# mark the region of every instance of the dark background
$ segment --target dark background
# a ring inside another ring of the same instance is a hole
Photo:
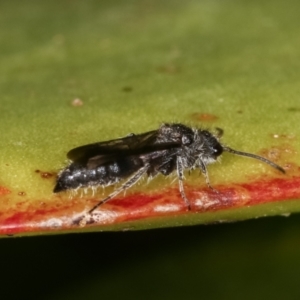
[[[300,273],[300,219],[298,214],[288,217],[274,217],[229,224],[211,225],[135,232],[99,233],[1,239],[0,244],[2,258],[1,269],[1,295],[2,299],[154,299],[287,299],[299,299],[300,293],[299,283]]]

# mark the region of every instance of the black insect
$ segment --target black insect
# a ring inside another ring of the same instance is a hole
[[[118,188],[108,196],[100,201],[87,212],[90,216],[98,207],[111,199],[121,192],[129,188],[139,181],[144,174],[153,177],[159,174],[167,175],[176,170],[179,182],[179,191],[187,207],[190,209],[190,203],[185,194],[183,184],[183,171],[186,169],[190,170],[199,168],[205,177],[207,185],[211,188],[207,170],[207,165],[216,161],[223,151],[229,152],[238,155],[250,157],[261,161],[268,164],[279,171],[285,173],[284,169],[278,165],[267,159],[253,154],[234,150],[221,144],[219,140],[223,132],[219,129],[218,134],[214,135],[206,130],[191,128],[181,124],[163,124],[159,129],[141,134],[131,134],[123,138],[81,146],[68,152],[67,157],[73,162],[58,174],[57,182],[53,192],[57,193],[66,190],[84,187],[106,186],[113,185],[125,179],[127,179],[122,186]]]

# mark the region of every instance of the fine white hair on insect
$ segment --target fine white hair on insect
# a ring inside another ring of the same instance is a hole
[[[191,204],[185,193],[184,184],[186,171],[190,172],[198,168],[203,175],[207,185],[212,191],[219,193],[211,186],[207,165],[218,162],[223,152],[255,159],[267,164],[280,172],[285,173],[284,169],[270,160],[254,154],[233,149],[219,142],[224,130],[217,128],[215,134],[205,129],[194,128],[178,123],[163,123],[159,129],[139,134],[131,134],[118,139],[81,146],[70,150],[67,155],[71,162],[66,168],[59,172],[56,184],[53,191],[56,193],[64,191],[71,190],[71,194],[76,193],[79,188],[81,196],[89,194],[90,188],[93,196],[97,193],[97,188],[102,186],[102,194],[105,187],[115,186],[112,192],[87,211],[85,215],[91,216],[99,207],[121,193],[125,194],[128,189],[137,184],[144,182],[143,178],[147,175],[147,183],[159,174],[166,176],[171,176],[175,175],[178,181],[180,194],[188,210],[192,208]]]

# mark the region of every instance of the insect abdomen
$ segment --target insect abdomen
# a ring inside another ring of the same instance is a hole
[[[99,166],[95,168],[90,169],[85,166],[80,165],[76,163],[72,163],[65,169],[59,174],[56,185],[54,189],[55,193],[70,189],[74,189],[84,187],[95,186],[100,185],[104,186],[111,185],[116,183],[135,172],[142,166],[142,161],[138,160],[134,160],[130,159],[124,159],[108,164]]]

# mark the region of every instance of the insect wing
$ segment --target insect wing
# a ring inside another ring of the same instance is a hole
[[[89,169],[93,169],[101,165],[115,162],[119,160],[124,160],[125,157],[133,159],[138,158],[145,162],[149,162],[155,160],[160,157],[163,157],[169,153],[169,149],[174,148],[174,143],[163,143],[161,144],[157,144],[146,146],[142,148],[133,149],[129,151],[122,151],[118,153],[109,154],[105,155],[97,155],[90,158],[86,163],[86,167]],[[173,151],[170,155],[172,156],[176,155],[177,151]]]
[[[143,149],[146,145],[151,145],[155,142],[157,135],[157,130],[138,135],[133,135],[127,136],[123,138],[113,140],[90,144],[78,147],[71,150],[67,153],[67,157],[76,163],[85,164],[91,159],[98,160],[100,165],[112,160],[115,156],[122,156],[136,153],[138,150]]]
[[[180,143],[168,142],[157,142],[158,132],[157,130],[138,135],[132,135],[122,138],[108,141],[81,146],[73,149],[68,152],[67,157],[74,162],[84,165],[91,169],[103,164],[110,163],[125,157],[138,155],[139,156],[149,156],[150,160],[153,157],[157,158],[157,157],[165,154],[165,150],[180,146]]]

